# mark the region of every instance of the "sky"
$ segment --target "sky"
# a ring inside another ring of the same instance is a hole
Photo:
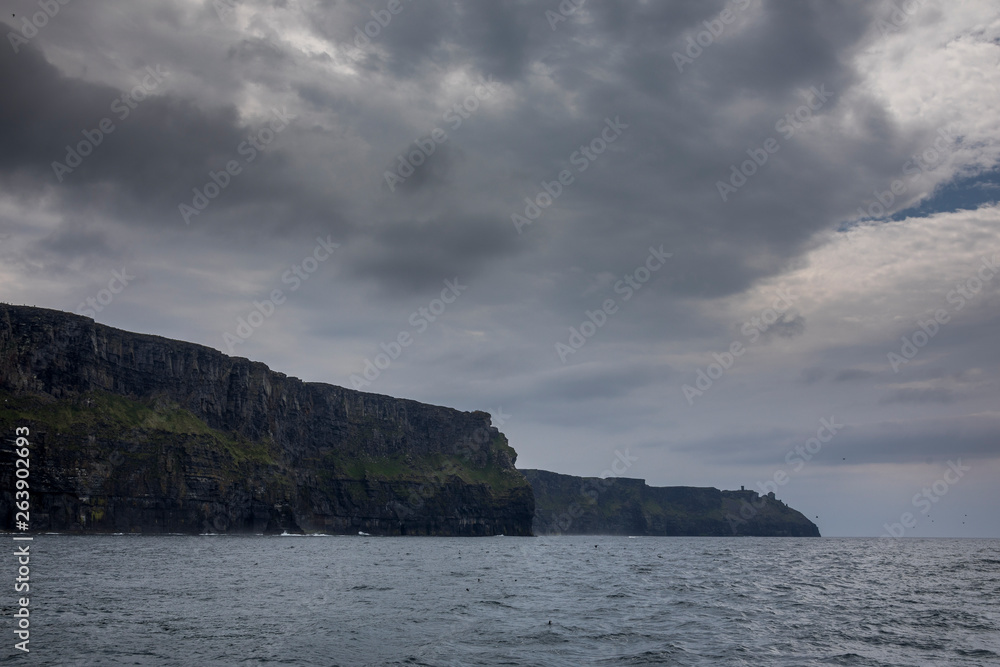
[[[650,484],[769,490],[816,522],[824,536],[1000,536],[1000,206],[1000,9],[992,0],[818,1],[447,1],[167,0],[155,3],[9,1],[0,29],[0,300],[84,314],[110,326],[204,344],[296,377],[468,410],[487,410],[517,451],[519,467],[601,477],[617,461]]]

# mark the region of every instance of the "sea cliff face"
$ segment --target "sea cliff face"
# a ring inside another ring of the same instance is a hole
[[[592,534],[668,536],[787,536],[802,537],[819,536],[818,527],[801,514],[770,495],[762,496],[753,491],[723,491],[713,488],[689,487],[650,487],[641,479],[609,477],[605,479],[579,477],[538,470],[521,470],[532,486],[535,497],[534,532],[538,535],[571,534]]]
[[[300,532],[444,535],[530,535],[534,508],[531,488],[514,466],[516,454],[485,412],[467,412],[286,377],[261,363],[233,357],[203,346],[114,329],[84,317],[51,310],[0,304],[0,431],[9,442],[17,426],[30,428],[31,530],[98,532]],[[0,519],[5,530],[13,528],[14,454],[7,446],[0,453]]]

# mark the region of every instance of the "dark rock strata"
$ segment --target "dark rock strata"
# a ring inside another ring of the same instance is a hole
[[[514,466],[516,454],[485,412],[467,412],[291,378],[243,358],[234,358],[203,346],[114,329],[84,317],[51,310],[0,304],[0,431],[10,444],[16,427],[30,427],[31,530],[97,532],[252,532],[311,531],[397,535],[530,535],[534,507],[531,488]],[[0,453],[0,528],[14,528],[14,454],[9,444]]]
[[[818,528],[801,513],[787,506],[771,494],[760,496],[755,491],[723,491],[713,488],[687,487],[650,487],[641,479],[617,478],[587,478],[529,469],[521,471],[532,485],[535,497],[534,532],[538,535],[567,534],[591,534],[669,536],[787,536],[802,537],[819,536]]]

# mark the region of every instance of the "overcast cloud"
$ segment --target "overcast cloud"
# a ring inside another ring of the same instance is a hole
[[[1000,208],[996,205],[1000,151],[1000,12],[990,0],[889,2],[770,0],[663,2],[587,1],[571,13],[552,2],[419,0],[338,2],[222,0],[154,3],[70,2],[48,17],[35,0],[7,4],[0,55],[0,300],[91,314],[104,324],[205,344],[299,377],[491,414],[519,453],[518,466],[597,476],[627,447],[640,463],[629,472],[653,484],[756,488],[781,469],[789,475],[777,496],[815,519],[824,535],[878,535],[957,459],[971,468],[910,535],[999,535],[1000,411]],[[788,455],[815,437],[825,418],[841,425],[808,459]],[[239,325],[276,289],[284,298],[258,328]],[[123,270],[129,285],[108,304],[87,305]]]

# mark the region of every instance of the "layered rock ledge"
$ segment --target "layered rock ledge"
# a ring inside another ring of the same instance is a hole
[[[516,454],[485,412],[466,412],[289,377],[255,361],[229,356],[209,347],[107,327],[82,316],[46,309],[0,304],[0,431],[9,443],[17,426],[30,428],[30,524],[32,531],[165,533],[284,532],[367,533],[389,535],[530,535],[534,507],[531,487],[514,467]],[[14,453],[9,445],[0,450],[0,520],[5,530],[14,528]]]

